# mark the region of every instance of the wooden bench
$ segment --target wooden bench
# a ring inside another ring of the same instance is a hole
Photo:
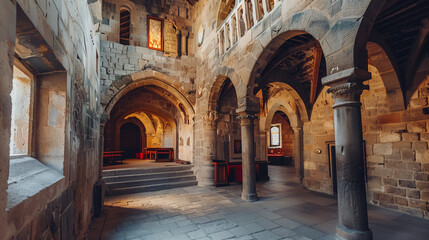
[[[116,161],[120,161],[122,165],[122,161],[124,160],[124,151],[105,151],[107,152],[103,152],[103,161],[107,160],[108,162],[112,164],[118,162]]]

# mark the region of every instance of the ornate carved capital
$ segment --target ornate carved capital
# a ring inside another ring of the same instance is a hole
[[[239,99],[238,100],[238,107],[236,111],[239,114],[243,112],[252,113],[256,113],[260,111],[260,107],[259,105],[260,101],[258,98],[254,97],[247,96]]]
[[[332,94],[332,96],[335,102],[333,108],[346,105],[353,106],[361,106],[360,100],[360,96],[363,90],[368,90],[369,86],[363,84],[363,82],[371,78],[371,74],[368,71],[357,68],[350,68],[327,76],[322,79],[322,84],[325,85],[332,86],[327,92]]]
[[[241,114],[236,118],[240,120],[244,119],[248,119],[252,120],[257,118],[254,114],[250,113],[243,113]]]
[[[359,108],[361,104],[360,101],[360,96],[364,89],[365,90],[369,90],[369,86],[365,85],[361,82],[346,82],[348,83],[344,83],[334,86],[327,90],[328,93],[331,93],[333,99],[334,99],[335,103],[332,108],[334,108],[345,105],[350,105],[359,106]]]
[[[209,111],[208,114],[202,117],[203,121],[205,124],[214,126],[219,117],[219,116],[218,112],[214,111]]]
[[[292,129],[294,133],[299,133],[303,131],[302,127],[293,127]]]

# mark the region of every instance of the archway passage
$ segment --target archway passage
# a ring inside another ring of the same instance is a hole
[[[142,145],[141,147],[142,137],[143,137],[139,127],[135,124],[130,122],[127,123],[126,123],[120,127],[120,150],[125,152],[125,157],[128,158],[133,158],[137,155],[135,154],[142,151]]]
[[[182,107],[177,108],[172,102],[171,96],[161,88],[154,86],[145,86],[133,90],[126,94],[116,102],[110,113],[110,120],[106,122],[105,129],[105,139],[104,143],[105,151],[114,151],[119,149],[123,150],[130,149],[126,154],[126,158],[150,159],[160,161],[161,159],[171,161],[179,159],[191,161],[191,156],[189,151],[185,151],[186,147],[190,148],[191,146],[179,146],[178,139],[181,137],[187,139],[191,137],[192,133],[187,123],[189,121]],[[135,126],[133,131],[138,132],[139,138],[134,137],[137,133],[125,141],[128,147],[123,144],[122,126],[129,126],[129,122]],[[132,149],[138,150],[133,154],[129,153]],[[169,151],[165,157],[165,153],[161,151]]]
[[[284,112],[280,111],[276,111],[272,119],[267,140],[268,152],[267,156],[270,164],[281,165],[293,166],[297,165],[293,162],[295,152],[294,145],[294,133],[291,126],[290,122],[287,116]]]
[[[323,52],[319,42],[309,34],[302,32],[285,33],[286,37],[288,35],[294,36],[288,39],[278,46],[275,52],[270,56],[263,53],[261,56],[261,61],[256,63],[254,70],[252,72],[252,76],[256,76],[253,83],[252,78],[250,83],[255,85],[251,94],[255,95],[262,90],[261,95],[263,105],[265,105],[269,97],[266,93],[270,92],[273,85],[278,83],[287,84],[289,89],[295,94],[297,99],[299,98],[302,106],[301,107],[305,106],[305,111],[303,108],[301,113],[309,114],[304,118],[309,118],[311,113],[311,109],[322,89],[321,78],[326,76],[326,64]],[[269,57],[270,61],[267,62],[263,57]],[[279,44],[277,39],[272,44]]]
[[[190,120],[183,103],[167,90],[155,85],[145,85],[123,93],[119,93],[120,97],[109,111],[110,119],[104,124],[104,151],[114,151],[118,150],[124,151],[123,161],[105,165],[103,169],[103,177],[107,184],[107,195],[117,195],[194,185],[198,184],[192,170],[192,166],[193,131]],[[186,144],[182,140],[186,138]]]

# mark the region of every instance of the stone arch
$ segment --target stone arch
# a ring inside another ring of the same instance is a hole
[[[165,90],[174,97],[177,101],[172,102],[179,111],[180,109],[179,104],[182,103],[184,109],[189,119],[193,119],[195,112],[192,103],[188,99],[185,94],[173,85],[175,81],[174,79],[166,75],[156,71],[150,70],[144,70],[146,71],[137,72],[123,77],[123,79],[114,83],[106,91],[102,98],[103,112],[103,117],[102,122],[106,122],[108,119],[111,111],[120,98],[124,96],[131,91],[140,87],[147,86],[156,86]]]
[[[136,112],[143,112],[152,114],[162,118],[164,120],[168,121],[173,122],[177,125],[177,120],[173,114],[159,107],[148,104],[141,104],[138,108],[132,109],[125,112],[123,112],[118,115],[118,119],[122,119]]]
[[[249,88],[248,89],[247,96],[252,96],[254,88],[258,86],[258,79],[261,77],[259,73],[263,71],[268,64],[266,59],[271,59],[280,47],[288,40],[299,35],[308,34],[312,36],[317,42],[321,42],[325,35],[330,30],[330,23],[328,18],[323,14],[314,10],[308,10],[296,13],[281,23],[273,27],[273,32],[278,32],[275,34],[271,34],[270,40],[265,43],[259,42],[260,46],[258,50],[252,54],[255,59],[255,62],[251,71],[248,84]],[[325,44],[320,44],[323,53],[329,52],[329,47]]]
[[[155,132],[155,128],[152,121],[149,118],[146,113],[142,114],[133,113],[126,116],[125,115],[125,119],[131,118],[135,118],[139,120],[145,127],[145,130],[146,134],[154,134]]]
[[[368,42],[366,47],[368,52],[368,64],[372,65],[377,68],[380,74],[384,84],[389,102],[389,106],[391,111],[399,111],[405,109],[404,97],[399,78],[399,75],[396,69],[393,65],[388,55],[384,49],[378,44],[374,42]]]
[[[175,158],[179,158],[179,142],[177,138],[179,135],[179,124],[177,119],[172,113],[165,110],[160,107],[155,106],[148,104],[141,104],[139,108],[132,109],[118,114],[117,119],[123,119],[131,115],[136,112],[140,112],[149,113],[155,116],[171,126],[173,130],[173,142],[174,154]],[[152,128],[153,133],[157,133],[157,128],[151,122],[153,130]],[[147,127],[151,125],[145,125],[142,121],[142,123],[147,130],[151,130]],[[147,136],[149,136],[149,132],[146,132]],[[115,127],[118,128],[118,126]]]
[[[119,119],[118,123],[115,130],[116,134],[115,133],[116,138],[114,140],[114,145],[115,149],[120,149],[120,130],[123,125],[127,123],[132,123],[136,125],[140,130],[141,136],[140,135],[141,141],[141,149],[143,149],[146,143],[146,139],[143,139],[143,135],[146,136],[146,128],[144,124],[136,118],[130,118],[126,119]]]
[[[269,137],[271,124],[274,116],[277,111],[281,111],[286,114],[290,122],[290,125],[294,134],[294,142],[295,146],[293,158],[296,172],[296,176],[298,181],[302,181],[304,175],[303,171],[304,169],[303,160],[304,162],[303,153],[303,133],[302,129],[303,125],[303,122],[308,121],[307,114],[304,112],[300,112],[301,110],[306,111],[306,108],[299,107],[299,100],[295,100],[293,104],[288,103],[289,98],[295,99],[291,93],[286,90],[280,92],[272,96],[277,99],[272,100],[272,104],[269,99],[268,110],[265,119],[261,118],[262,121],[265,120],[261,125],[264,129],[260,129],[264,134],[263,136]],[[276,98],[276,95],[282,93],[286,93],[287,99],[284,95]],[[266,150],[260,151],[265,155],[267,154]]]
[[[280,87],[282,90],[275,94],[268,99],[267,108],[268,106],[267,118],[271,108],[276,105],[283,106],[291,113],[294,113],[296,116],[296,120],[297,126],[302,126],[302,123],[309,121],[309,114],[305,105],[303,101],[297,92],[292,87],[285,83],[280,82],[271,83],[272,85]],[[280,94],[285,94],[289,99],[283,98],[285,97],[280,96],[281,101],[275,101],[271,106],[271,100],[270,99],[274,98],[278,99]],[[294,99],[294,107],[289,104],[285,104],[290,99]],[[296,108],[296,110],[293,109]]]
[[[281,111],[285,113],[287,116],[291,124],[291,127],[294,128],[302,125],[297,114],[298,113],[293,112],[293,111],[288,104],[286,106],[281,103],[275,103],[268,111],[264,125],[265,129],[260,129],[267,132],[270,128],[271,123],[274,116],[277,111]]]
[[[225,82],[229,79],[232,83],[236,94],[238,96],[236,87],[230,78],[224,75],[218,75],[215,80],[210,90],[208,101],[208,108],[209,112],[216,112],[217,110],[219,100],[221,92],[222,92],[222,86],[223,88]]]

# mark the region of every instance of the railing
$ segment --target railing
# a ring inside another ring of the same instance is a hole
[[[232,46],[238,42],[240,38],[244,36],[247,31],[249,30],[259,22],[263,20],[265,16],[276,8],[280,5],[281,0],[237,0],[236,5],[226,18],[222,24],[218,27],[217,34],[219,46],[219,51],[220,55],[225,54]]]

